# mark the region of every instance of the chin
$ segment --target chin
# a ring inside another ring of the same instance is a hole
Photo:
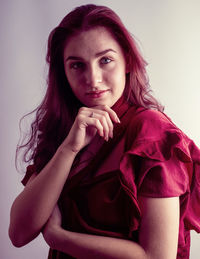
[[[108,100],[95,100],[88,102],[84,102],[84,105],[88,107],[100,106],[103,105],[101,106],[106,105],[108,105],[106,106],[112,107],[112,101]]]

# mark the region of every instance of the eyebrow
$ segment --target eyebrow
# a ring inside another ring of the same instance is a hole
[[[116,53],[116,51],[112,49],[108,49],[104,50],[100,52],[96,53],[96,55],[94,56],[98,57],[107,53],[107,52],[111,52],[109,51]]]
[[[98,57],[104,55],[109,52],[111,51],[115,53],[117,53],[115,50],[111,49],[108,49],[104,50],[95,54],[95,57]],[[83,60],[83,58],[76,56],[70,56],[66,58],[66,61],[71,60]]]

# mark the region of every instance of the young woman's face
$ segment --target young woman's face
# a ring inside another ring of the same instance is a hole
[[[66,76],[74,94],[85,106],[91,107],[99,105],[107,105],[110,107],[121,97],[125,87],[126,73],[126,63],[125,58],[120,46],[109,31],[102,27],[98,27],[84,32],[82,32],[77,35],[71,37],[64,48],[64,64]]]

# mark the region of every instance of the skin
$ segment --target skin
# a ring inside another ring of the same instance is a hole
[[[90,107],[105,105],[112,107],[117,100],[121,97],[125,87],[126,62],[122,51],[120,45],[116,42],[108,31],[101,27],[98,27],[94,30],[84,31],[81,33],[70,38],[65,47],[64,52],[64,59],[65,73],[69,83],[75,95],[85,106]]]
[[[139,244],[136,243],[129,240],[125,240],[101,236],[97,236],[73,232],[62,229],[61,224],[61,215],[57,205],[55,208],[43,232],[43,236],[50,247],[69,254],[77,258],[95,258],[100,259],[109,258],[122,259],[120,258],[135,259],[176,259],[178,238],[179,218],[179,202],[177,197],[169,198],[159,198],[161,199],[139,197],[139,198],[143,216],[141,222],[139,236]]]
[[[79,130],[80,129],[96,124],[95,130],[90,128],[89,132],[91,136],[84,145],[89,143],[98,130],[99,135],[103,137],[108,141],[109,137],[113,138],[113,122],[120,122],[113,110],[109,108],[122,96],[125,86],[126,64],[125,58],[119,44],[115,41],[110,33],[102,27],[97,27],[96,29],[83,32],[70,38],[65,47],[64,52],[64,61],[65,73],[69,83],[75,95],[86,107],[80,109],[75,125],[77,122]],[[85,130],[80,132],[79,144],[80,144],[80,139],[85,139]],[[80,150],[83,146],[81,147],[76,144],[72,145],[76,148],[73,150]],[[75,131],[75,138],[77,139],[79,132]],[[89,116],[93,114],[92,118]]]
[[[73,162],[76,156],[83,147],[90,143],[94,136],[98,134],[103,137],[106,141],[113,137],[113,131],[114,123],[118,123],[119,119],[111,107],[119,99],[123,92],[125,85],[125,75],[127,71],[125,59],[119,45],[105,28],[95,28],[79,34],[71,38],[66,44],[64,55],[65,72],[68,80],[74,93],[84,105],[80,110],[68,135],[56,152],[54,156],[38,175],[34,174],[30,179],[23,191],[19,195],[14,202],[11,209],[11,217],[10,222],[9,235],[14,245],[19,247],[24,245],[31,241],[42,231],[44,238],[50,247],[67,253],[77,258],[103,258],[172,259],[176,258],[178,240],[179,218],[179,197],[156,199],[158,198],[151,198],[139,197],[139,201],[141,209],[142,215],[139,233],[139,244],[129,240],[71,232],[61,228],[61,213],[56,205],[65,182],[67,179]]]

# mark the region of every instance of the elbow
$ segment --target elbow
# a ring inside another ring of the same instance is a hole
[[[10,221],[10,223],[8,231],[8,235],[12,243],[15,247],[20,247],[24,246],[30,242],[36,237],[37,237],[40,232],[39,229],[37,232],[36,228],[33,228],[34,224],[31,224],[27,222],[24,220],[14,217],[11,216]],[[31,227],[29,226],[31,225]]]
[[[33,240],[38,234],[33,235],[28,237],[26,232],[23,233],[22,231],[14,229],[10,226],[9,229],[8,234],[11,241],[13,245],[14,246],[20,248],[18,247],[22,247],[24,246]]]
[[[17,216],[12,206],[10,214],[10,222],[8,231],[8,235],[13,245],[13,246],[17,247],[21,247],[28,243],[26,242],[25,241],[25,234],[26,236],[28,232],[26,231],[28,230],[27,228],[25,232],[24,230],[23,232],[24,226],[23,228],[22,222],[24,222],[24,220],[20,219]]]
[[[11,239],[11,241],[13,245],[14,246],[18,248],[19,248],[25,245],[22,241],[21,243],[20,240],[15,239]]]
[[[14,246],[19,248],[20,247],[24,246],[26,243],[23,239],[23,238],[20,237],[19,233],[14,233],[14,232],[10,226],[8,234],[11,241],[13,245]]]

